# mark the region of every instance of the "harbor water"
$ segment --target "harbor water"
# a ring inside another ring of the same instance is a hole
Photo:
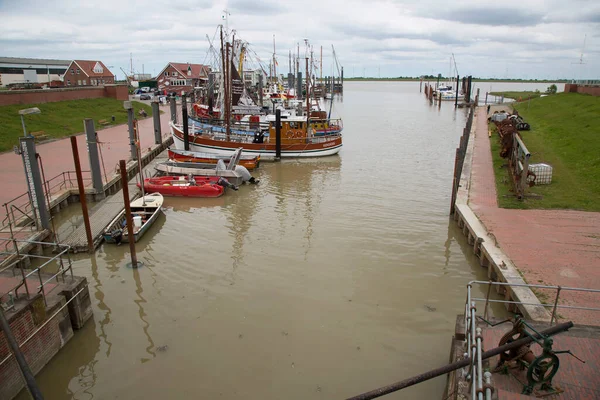
[[[47,399],[343,399],[446,364],[457,314],[463,311],[468,280],[485,278],[459,229],[448,216],[455,151],[466,120],[466,109],[455,110],[451,102],[431,106],[419,91],[419,82],[346,82],[343,97],[334,98],[334,113],[344,118],[344,146],[339,156],[310,160],[288,160],[278,163],[264,163],[254,174],[261,182],[256,186],[245,186],[218,199],[165,198],[165,212],[136,246],[143,268],[128,269],[129,247],[104,244],[94,256],[76,255],[73,272],[88,279],[94,316],[36,377]],[[440,399],[445,385],[445,376],[385,397],[391,399]],[[549,84],[493,84],[495,90],[544,90]],[[70,215],[62,216],[64,230],[77,223],[75,204]],[[19,398],[28,398],[26,391]]]

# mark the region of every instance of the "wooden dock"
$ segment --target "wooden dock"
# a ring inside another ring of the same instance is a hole
[[[124,209],[123,192],[121,189],[100,202],[89,211],[90,217],[90,222],[94,247],[97,248],[101,243],[103,239],[102,234],[105,229],[116,216]],[[88,247],[85,226],[82,221],[80,226],[68,237],[62,243],[71,246],[71,251],[75,253],[88,251]],[[155,176],[155,166],[159,163],[163,162],[168,158],[167,151],[164,151],[142,169],[145,177]],[[136,174],[128,181],[129,195],[130,201],[139,196],[140,191],[136,185],[139,176]],[[137,164],[131,160],[128,164],[128,171],[134,167],[137,171]]]

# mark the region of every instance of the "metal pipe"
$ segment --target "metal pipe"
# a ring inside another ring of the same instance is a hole
[[[558,289],[559,286],[542,285],[534,284],[517,284],[502,282],[493,282],[494,285],[504,286],[525,287],[529,287],[549,289]],[[562,287],[561,285],[561,290],[587,291],[588,292],[600,292],[600,289],[577,288],[573,287]],[[477,284],[488,284],[490,281],[482,281],[474,280],[469,282],[468,281],[468,285]]]
[[[485,381],[486,385],[485,390],[485,396],[486,400],[491,400],[492,398],[491,378],[492,376],[491,372],[487,371],[484,374]]]
[[[477,391],[479,400],[483,400],[483,394],[481,391],[483,388],[482,365],[482,357],[481,353],[482,345],[481,328],[476,328],[477,337],[476,335],[477,347]]]
[[[507,304],[526,305],[546,307],[551,307],[554,305],[550,304],[540,303],[540,304],[520,302],[504,300],[490,300],[490,303],[503,303]],[[600,308],[587,307],[573,306],[562,305],[558,304],[556,308],[576,309],[583,310],[596,311],[600,311]],[[475,298],[473,300],[478,301],[482,301],[485,299],[479,298]]]
[[[8,322],[5,317],[2,307],[0,307],[0,324],[10,347],[14,355],[25,380],[26,384],[31,395],[34,400],[43,400],[43,396],[36,382],[33,374],[26,361],[24,356],[21,351],[11,330]]]
[[[370,400],[414,385],[445,374],[469,365],[471,361],[469,358],[464,359],[424,373],[365,393],[348,398],[347,400]],[[535,339],[543,338],[539,334],[535,334],[487,351],[482,354],[482,361],[507,351],[521,347],[530,343]],[[569,321],[564,323],[553,326],[540,332],[541,335],[547,336],[551,336],[567,330],[573,327],[573,323]]]
[[[81,168],[78,149],[77,144],[76,136],[71,136],[70,138],[77,179],[79,193],[82,211],[88,245],[88,250],[91,254],[95,250],[91,231],[91,227],[90,223],[85,192],[83,181]]]

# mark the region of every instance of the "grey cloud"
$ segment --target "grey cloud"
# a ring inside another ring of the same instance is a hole
[[[278,2],[262,0],[264,1],[248,0],[232,0],[228,2],[228,11],[234,13],[249,15],[274,15],[282,13],[286,11],[286,8],[282,6],[282,3]]]
[[[332,28],[352,37],[356,37],[380,41],[380,40],[391,39],[425,40],[442,45],[464,45],[474,40],[472,39],[461,39],[456,36],[437,32],[431,33],[397,32],[393,32],[383,29],[378,29],[367,27],[358,27],[352,23],[350,24],[334,24]]]
[[[437,13],[433,15],[429,14],[429,18],[459,22],[467,24],[499,26],[534,26],[542,22],[544,18],[544,14],[528,11],[516,9],[508,6],[503,8],[497,7],[479,7],[459,8],[445,12]]]

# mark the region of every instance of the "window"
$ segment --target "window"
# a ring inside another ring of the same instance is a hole
[[[82,85],[81,84],[81,80],[78,80],[77,83],[78,86]]]
[[[168,72],[165,71],[164,74],[164,76],[168,76]]]
[[[71,74],[74,74],[75,73],[73,68],[70,69]]]
[[[102,74],[104,72],[103,68],[99,62],[97,62],[94,67],[93,70],[94,73]]]
[[[71,81],[69,80],[67,80],[67,86],[70,86],[71,85]]]
[[[79,74],[80,73],[80,69],[78,67],[76,70],[76,74]]]
[[[104,84],[105,83],[104,79],[101,79],[101,83]]]
[[[87,85],[87,80],[84,79],[82,82],[83,82],[83,85]]]

